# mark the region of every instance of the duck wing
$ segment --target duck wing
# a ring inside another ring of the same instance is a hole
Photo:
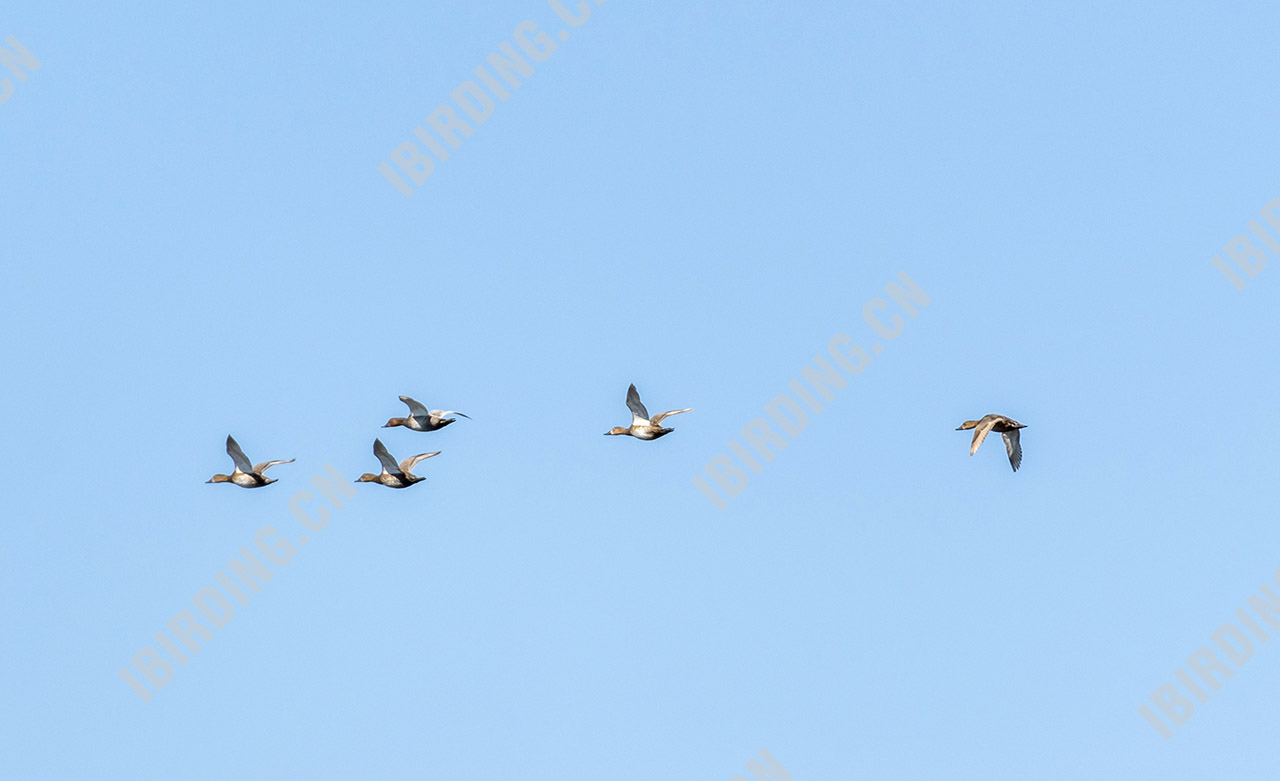
[[[686,409],[674,410],[661,413],[653,417],[650,422],[654,425],[660,425],[665,418],[672,415],[680,414],[685,412],[692,411],[692,408],[684,408]]]
[[[384,446],[380,439],[375,439],[373,450],[375,455],[381,463],[384,472],[399,476],[404,475],[400,467]]]
[[[1010,462],[1014,472],[1016,472],[1020,466],[1022,458],[1022,452],[1020,444],[1020,429],[1012,429],[1003,433],[1003,437]]]
[[[226,443],[226,451],[233,461],[236,470],[245,473],[252,473],[254,469],[249,460],[245,455],[241,448],[231,435],[228,435]]]
[[[429,413],[426,406],[412,398],[405,396],[399,396],[399,400],[406,404],[409,408],[411,417],[421,417],[425,418]]]
[[[258,463],[253,465],[253,471],[260,475],[266,471],[269,468],[276,465],[294,462],[296,460],[291,458],[286,460],[276,460]]]
[[[985,418],[975,427],[974,437],[972,441],[970,455],[975,454],[987,436],[991,431],[995,424],[995,419]]]
[[[641,401],[637,390],[634,384],[630,384],[626,399],[626,405],[633,414],[633,425],[644,425],[650,423],[649,414],[645,406]]]
[[[429,413],[432,417],[443,418],[453,415],[457,415],[464,418],[471,419],[466,415],[457,411],[445,410],[430,410]]]
[[[410,473],[417,464],[426,459],[439,455],[443,451],[436,451],[434,452],[421,454],[406,458],[400,462],[399,467],[405,473]]]

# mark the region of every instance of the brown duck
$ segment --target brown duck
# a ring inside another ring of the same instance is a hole
[[[664,412],[650,418],[648,411],[641,401],[635,385],[631,383],[626,398],[626,403],[633,416],[632,424],[628,427],[613,427],[604,435],[627,435],[643,440],[654,440],[669,433],[675,429],[660,426],[661,422],[667,417],[693,410],[688,408]]]
[[[446,410],[428,410],[424,405],[410,397],[400,395],[399,399],[409,407],[410,415],[406,418],[392,418],[382,427],[391,427],[402,426],[417,431],[433,431],[438,430],[456,421],[456,419],[447,416],[456,415],[469,419],[469,416],[459,412]]]
[[[263,473],[269,468],[276,465],[292,462],[296,459],[277,460],[251,464],[234,438],[229,434],[226,441],[226,451],[233,461],[235,468],[232,475],[216,474],[206,483],[232,483],[244,488],[263,487],[278,480],[265,477]]]
[[[362,474],[355,482],[375,482],[391,488],[406,488],[425,479],[420,476],[414,475],[411,470],[421,461],[439,455],[441,451],[421,454],[407,458],[397,463],[379,439],[375,439],[373,450],[375,455],[381,463],[382,467],[381,473],[376,475],[369,473]]]
[[[977,421],[970,420],[963,423],[956,431],[975,429],[972,441],[970,455],[975,454],[989,432],[995,431],[1002,434],[1011,466],[1016,473],[1020,466],[1022,458],[1019,430],[1027,426],[1005,416],[993,414],[989,414]]]

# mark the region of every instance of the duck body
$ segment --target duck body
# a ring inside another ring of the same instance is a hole
[[[963,423],[956,430],[975,430],[971,445],[970,456],[975,454],[988,434],[994,432],[1002,434],[1012,469],[1016,472],[1020,467],[1022,456],[1020,441],[1020,429],[1028,427],[1004,415],[989,414],[976,421],[970,420]]]
[[[431,416],[421,417],[411,416],[407,418],[392,418],[385,427],[392,427],[397,424],[415,431],[426,432],[438,430],[457,421],[453,418],[439,418]]]
[[[378,475],[374,475],[370,473],[364,473],[356,482],[375,482],[390,488],[399,489],[406,488],[418,482],[425,480],[424,477],[409,474],[401,475],[396,475],[384,472]]]
[[[230,482],[238,486],[246,488],[252,488],[261,487],[278,481],[273,478],[268,478],[260,474],[246,473],[236,470],[230,475],[221,475],[226,480],[217,480],[218,474],[211,482]]]
[[[641,401],[635,385],[630,384],[626,399],[626,403],[633,416],[632,424],[627,427],[613,427],[604,434],[613,436],[628,435],[638,439],[647,441],[656,439],[671,433],[674,429],[661,426],[661,422],[667,417],[693,410],[688,408],[661,413],[650,418],[646,408]]]
[[[674,428],[665,428],[660,426],[650,425],[633,425],[629,427],[616,427],[607,432],[607,435],[628,435],[641,440],[654,440],[674,431]]]

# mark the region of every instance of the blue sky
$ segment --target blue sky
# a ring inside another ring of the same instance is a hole
[[[376,170],[527,19],[553,34],[567,28],[544,0],[476,4],[225,5],[196,9],[160,4],[10,4],[0,21],[41,63],[0,106],[0,208],[6,279],[0,288],[8,446],[0,452],[8,521],[0,526],[4,763],[14,777],[730,779],[763,747],[798,779],[1270,778],[1280,643],[1265,643],[1166,740],[1137,711],[1280,567],[1275,470],[1278,262],[1237,291],[1209,262],[1280,190],[1272,88],[1280,10],[1272,4],[1112,3],[604,3],[406,199]],[[266,525],[295,542],[304,531],[289,502],[329,465],[350,479],[374,468],[375,435],[398,457],[441,449],[409,491],[366,485],[147,702],[116,675]],[[932,301],[721,511],[692,482],[840,332],[868,347],[878,338],[862,313],[904,271]],[[995,438],[971,459],[959,423],[994,411],[1025,422],[1023,468],[1014,475]],[[692,406],[658,442],[600,436],[628,419],[623,396],[633,381],[652,411]],[[261,491],[204,483],[230,466],[222,441],[232,433],[253,460],[296,457]],[[437,433],[380,428],[404,394],[473,416]]]

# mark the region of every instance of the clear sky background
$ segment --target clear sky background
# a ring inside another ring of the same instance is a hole
[[[1275,406],[1279,261],[1238,292],[1208,262],[1280,189],[1276,4],[1122,3],[605,3],[407,200],[375,169],[526,18],[553,32],[565,28],[543,0],[482,3],[224,4],[200,10],[166,4],[8,3],[0,20],[42,63],[0,108],[0,325],[4,354],[0,594],[3,762],[8,778],[423,778],[725,781],[763,746],[798,779],[1267,779],[1274,778],[1280,643],[1266,644],[1167,741],[1136,710],[1280,565]],[[405,492],[367,485],[148,703],[116,674],[266,524],[297,540],[288,500],[328,463],[350,478],[375,469],[375,435],[398,457],[442,449]],[[722,511],[691,480],[838,333],[875,342],[861,309],[903,270],[934,300]],[[994,411],[1025,422],[1023,469],[1013,474],[996,437],[971,459],[959,423]],[[634,381],[651,411],[692,406],[658,442],[600,436],[629,419],[623,396]],[[204,483],[230,466],[222,441],[233,433],[253,461],[293,457],[261,491]],[[435,434],[379,427],[403,410],[400,393],[473,416]]]

